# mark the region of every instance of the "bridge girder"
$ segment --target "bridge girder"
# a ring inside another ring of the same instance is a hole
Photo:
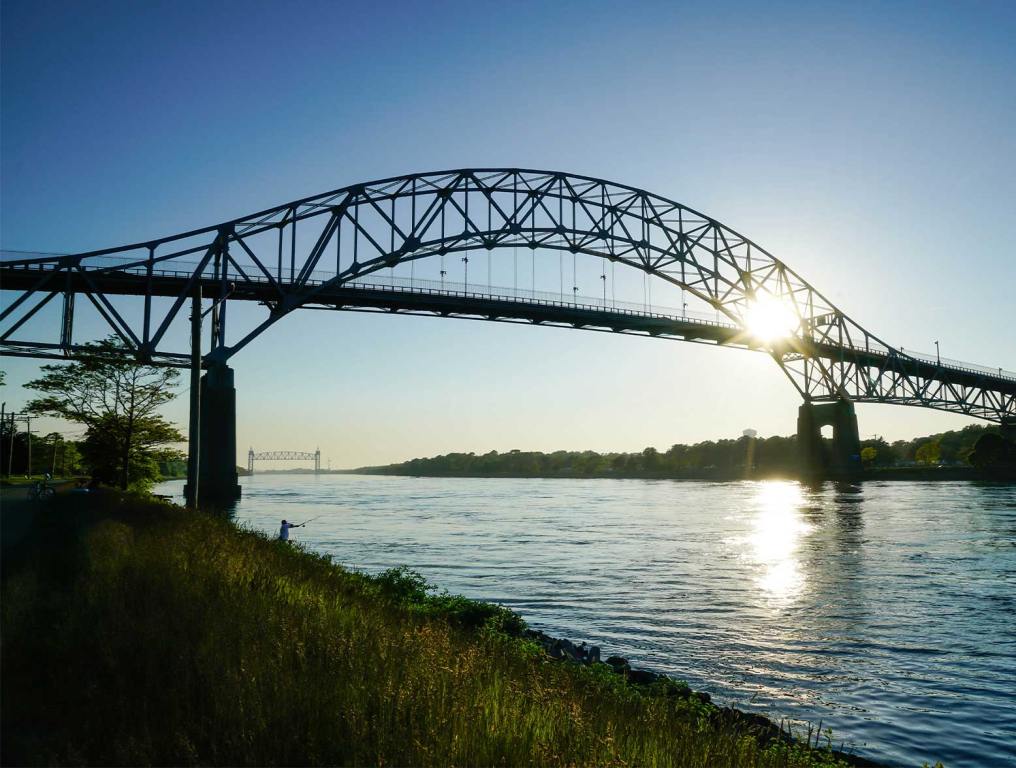
[[[997,421],[1016,420],[1016,375],[909,354],[878,339],[842,312],[792,269],[752,241],[714,219],[678,203],[626,185],[561,172],[514,169],[465,169],[403,176],[342,188],[220,224],[142,243],[77,254],[0,260],[0,288],[21,293],[0,311],[0,353],[46,357],[72,356],[82,348],[73,341],[74,296],[81,294],[135,358],[159,364],[186,366],[190,353],[172,347],[170,330],[198,287],[211,301],[211,345],[204,362],[224,362],[296,308],[366,309],[527,322],[626,332],[760,349],[769,353],[807,402],[841,399],[925,406]],[[557,303],[489,296],[468,289],[469,253],[508,248],[572,254],[606,260],[683,290],[724,319],[716,324],[636,311],[618,318],[617,306],[584,307],[563,300]],[[361,289],[386,269],[427,259],[441,259],[444,286],[444,258],[461,254],[467,277],[464,292]],[[752,304],[767,296],[791,308],[797,324],[791,337],[765,345],[752,338],[747,321]],[[267,317],[230,344],[226,344],[225,309],[235,301],[255,301],[267,308]],[[64,299],[58,339],[18,339],[18,331],[58,296]],[[144,310],[139,320],[128,319],[112,298],[122,295],[143,297]]]
[[[319,448],[313,452],[303,451],[275,450],[276,451],[255,452],[251,447],[248,452],[248,474],[253,476],[255,468],[255,461],[313,461],[315,473],[320,471],[321,455]]]
[[[254,460],[273,461],[295,461],[306,460],[313,461],[320,457],[320,452],[313,452],[291,451],[280,450],[280,451],[255,452],[249,451],[249,457]]]

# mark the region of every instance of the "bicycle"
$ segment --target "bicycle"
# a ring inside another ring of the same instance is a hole
[[[55,489],[48,485],[47,483],[39,481],[34,484],[29,490],[28,495],[28,499],[35,501],[52,498],[55,494]]]

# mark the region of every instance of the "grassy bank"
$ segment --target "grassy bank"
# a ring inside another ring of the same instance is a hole
[[[22,476],[11,476],[0,479],[0,487],[14,487],[29,486],[39,482],[47,482],[51,485],[55,485],[82,480],[86,481],[90,478],[74,475],[50,477],[48,481],[45,475],[44,475]]]
[[[344,570],[328,560],[217,519],[154,502],[111,495],[103,499],[59,499],[38,513],[32,535],[3,560],[2,750],[4,764],[269,764],[779,766],[842,766],[832,753],[774,739],[764,746],[742,725],[716,717],[718,710],[668,682],[641,689],[600,664],[588,667],[553,661],[535,644],[519,636],[519,617],[498,607],[425,592],[414,575],[399,570],[376,579]]]

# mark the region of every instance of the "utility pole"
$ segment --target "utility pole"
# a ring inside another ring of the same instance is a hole
[[[9,478],[12,472],[15,435],[16,429],[15,414],[13,411],[10,415],[10,423],[11,431],[7,474]]]
[[[31,428],[31,417],[26,415],[27,449],[27,476],[31,477],[32,473],[32,451]]]
[[[188,492],[187,505],[194,509],[198,509],[200,470],[199,454],[200,448],[200,401],[201,367],[201,287],[199,283],[192,300],[191,325],[191,353],[190,394],[188,475],[187,488]]]
[[[53,452],[51,466],[51,470],[50,475],[55,478],[55,472],[57,453],[58,445],[60,441],[55,438],[53,442]]]
[[[6,420],[6,403],[4,400],[1,406],[0,404],[0,435],[2,435],[2,430]]]

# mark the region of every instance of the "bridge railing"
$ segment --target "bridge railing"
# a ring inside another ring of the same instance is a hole
[[[408,292],[516,302],[520,301],[547,306],[558,306],[645,317],[673,320],[689,320],[702,324],[733,328],[738,327],[728,321],[717,318],[717,314],[657,305],[646,302],[635,302],[579,295],[569,292],[538,291],[485,285],[481,283],[463,283],[373,274],[348,281],[344,285],[377,290]],[[135,259],[115,255],[88,257],[90,269],[107,269],[137,276],[147,275],[146,267],[134,264]],[[199,266],[197,262],[190,262],[174,259],[151,271],[153,276],[180,279],[189,278]],[[249,271],[245,278],[231,269],[227,273],[227,279],[236,279],[267,285],[271,282],[260,272]],[[316,286],[334,278],[336,273],[316,269],[305,283],[310,286]],[[40,272],[50,268],[48,264],[18,265],[18,269]],[[282,267],[283,284],[294,276],[287,267]],[[205,274],[210,276],[213,268],[206,266]]]
[[[859,352],[868,352],[888,357],[892,352],[896,352],[905,357],[915,359],[926,364],[935,365],[944,369],[961,371],[969,373],[989,375],[998,378],[1016,381],[1016,372],[1007,370],[1000,367],[996,368],[988,367],[926,353],[909,351],[903,348],[895,349],[870,340],[866,345],[854,344],[844,344],[843,346]]]
[[[697,323],[734,328],[738,327],[728,321],[716,319],[715,313],[706,313],[652,304],[581,295],[574,292],[555,292],[446,281],[378,275],[372,275],[350,281],[345,285],[375,290],[420,293],[530,303],[547,306],[556,306],[672,320],[690,320]]]

